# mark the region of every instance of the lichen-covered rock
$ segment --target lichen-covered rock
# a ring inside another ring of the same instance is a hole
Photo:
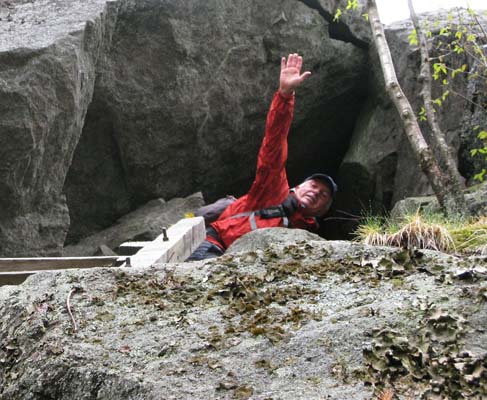
[[[485,330],[486,259],[461,259],[432,252],[418,252],[389,248],[375,248],[351,243],[304,240],[300,231],[287,230],[296,233],[295,239],[258,249],[225,255],[214,260],[191,263],[155,265],[144,269],[100,269],[46,273],[31,276],[22,286],[0,288],[0,399],[208,399],[313,398],[344,399],[370,399],[374,390],[392,387],[397,398],[472,398],[480,399],[486,396],[487,334]],[[73,317],[73,322],[65,308],[68,297]],[[274,235],[279,236],[282,230],[274,229]]]
[[[300,229],[291,229],[281,228],[277,229],[269,228],[265,228],[252,231],[244,235],[238,239],[227,249],[226,253],[229,254],[238,253],[242,251],[253,251],[265,249],[272,244],[281,244],[290,241],[295,241],[324,240],[317,235],[308,231]]]

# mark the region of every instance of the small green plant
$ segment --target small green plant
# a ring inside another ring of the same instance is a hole
[[[478,156],[476,157],[483,157],[487,165],[487,131],[482,130],[477,134],[477,138],[483,143],[483,147],[475,148],[470,151],[472,157]],[[486,168],[482,168],[478,173],[474,175],[473,179],[480,182],[484,181],[487,172]],[[479,126],[474,127],[474,131],[480,130]]]
[[[480,217],[480,218],[458,227],[451,230],[451,233],[456,243],[457,250],[467,253],[471,253],[485,255],[487,254],[487,217]]]
[[[355,233],[358,240],[363,243],[369,245],[382,246],[387,245],[385,230],[384,225],[385,223],[383,218],[379,217],[366,217],[363,224],[359,225]]]

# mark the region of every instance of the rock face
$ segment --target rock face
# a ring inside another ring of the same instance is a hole
[[[384,95],[382,78],[374,49],[368,50],[368,27],[360,12],[344,15],[339,22],[332,21],[337,8],[346,6],[346,1],[318,0],[247,1],[227,0],[115,0],[73,0],[68,3],[51,0],[13,0],[0,2],[0,256],[60,255],[64,244],[70,245],[115,223],[120,217],[153,199],[183,197],[201,189],[208,201],[227,194],[242,195],[252,183],[257,153],[264,130],[267,108],[278,83],[279,57],[299,50],[312,74],[297,93],[294,123],[290,133],[288,173],[291,186],[317,171],[338,175],[340,187],[336,207],[358,213],[369,206],[389,209],[402,197],[428,193],[429,187],[416,167],[394,109]],[[486,123],[484,110],[453,101],[442,109],[442,121],[453,144],[464,157],[459,164],[468,179],[480,165],[465,159],[472,144],[472,127]],[[417,92],[417,52],[406,43],[410,27],[399,23],[387,32],[400,80],[409,96]],[[475,82],[461,84],[470,98],[479,90]]]
[[[437,214],[441,212],[437,199],[433,196],[422,196],[420,197],[411,197],[398,201],[394,206],[390,214],[392,218],[400,219],[405,216],[413,214],[419,210],[425,211],[426,215],[431,214]],[[466,206],[467,206],[469,215],[478,216],[483,216],[487,215],[487,182],[470,187],[465,193]]]
[[[357,121],[355,131],[348,151],[340,168],[340,178],[344,192],[342,196],[344,202],[343,206],[357,211],[365,208],[390,210],[397,201],[409,196],[425,195],[433,193],[425,176],[421,171],[404,133],[397,111],[385,93],[384,83],[379,61],[375,49],[371,47],[370,95]],[[487,123],[485,109],[478,104],[486,104],[481,95],[485,90],[479,90],[480,83],[460,76],[450,82],[448,88],[450,95],[437,112],[439,123],[455,153],[459,155],[460,172],[468,180],[486,164],[483,160],[473,160],[468,152],[477,145],[475,126],[486,127]],[[418,48],[410,46],[408,36],[412,30],[412,23],[406,21],[392,24],[387,27],[386,34],[399,82],[415,111],[419,112],[422,103],[420,97],[420,86],[418,79],[420,62]],[[442,14],[424,14],[422,18],[423,22],[429,22],[433,34],[439,34],[440,28],[450,24],[446,11]],[[449,57],[446,61],[451,68],[460,67],[463,63],[473,67],[475,63],[464,54]],[[421,128],[426,140],[430,142],[431,131],[426,122],[421,122]],[[433,96],[439,96],[443,92],[436,81]],[[461,95],[455,96],[455,92]]]
[[[308,233],[297,230],[268,229],[251,232],[252,238],[242,238],[237,252],[206,262],[157,265],[144,269],[98,269],[38,274],[29,278],[21,287],[0,287],[0,399],[207,399],[316,398],[341,399],[368,399],[385,387],[393,387],[396,398],[486,398],[487,337],[485,319],[486,259],[462,260],[432,252],[424,253],[388,248],[373,248],[347,242],[328,242],[321,239],[311,240]],[[66,310],[68,296],[75,326]],[[244,242],[252,244],[246,251]]]
[[[289,167],[292,185],[314,170],[337,171],[365,94],[366,50],[364,22],[355,17],[346,31],[330,29],[326,18],[333,14],[335,5],[286,0],[276,4],[262,0],[243,2],[233,0],[149,1],[77,1],[62,3],[53,0],[13,1],[0,3],[0,89],[1,175],[0,254],[12,256],[59,253],[69,227],[68,242],[72,243],[89,234],[108,226],[122,215],[153,198],[186,196],[198,188],[210,199],[227,193],[242,194],[252,181],[257,150],[263,134],[267,107],[276,88],[280,56],[296,51],[302,52],[313,75],[298,94],[295,124],[291,134]]]
[[[0,27],[0,189],[0,254],[25,255],[26,250],[35,254],[58,254],[69,226],[69,216],[63,189],[66,174],[79,138],[94,88],[96,60],[100,37],[83,30],[86,20],[100,17],[105,2],[75,2],[71,5],[60,5],[56,2],[40,1],[35,4],[28,2],[2,2],[0,12],[2,20]]]
[[[345,114],[357,114],[364,91],[361,82],[364,76],[365,51],[354,45],[330,39],[325,22],[318,12],[297,1],[283,1],[279,6],[265,1],[193,1],[186,2],[172,1],[168,2],[140,1],[120,6],[112,39],[112,44],[99,68],[93,102],[88,112],[86,125],[66,183],[66,191],[73,221],[72,236],[82,221],[104,214],[109,218],[130,206],[155,197],[169,198],[188,195],[198,188],[210,199],[230,193],[241,195],[249,187],[253,177],[257,151],[263,135],[266,111],[277,84],[279,60],[282,55],[297,49],[306,56],[306,67],[312,70],[313,76],[300,93],[297,102],[295,132],[291,133],[290,169],[292,179],[298,179],[315,169],[333,170],[337,168],[346,148],[346,139],[353,127],[352,123],[343,124]],[[112,210],[86,210],[86,203],[105,196],[107,185],[112,199]],[[316,157],[324,148],[332,157]],[[102,166],[100,160],[112,160]]]

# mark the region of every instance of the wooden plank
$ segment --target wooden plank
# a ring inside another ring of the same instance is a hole
[[[135,267],[146,267],[155,263],[182,262],[202,243],[206,236],[204,220],[202,217],[186,218],[181,220],[167,230],[168,241],[164,241],[164,234],[162,234],[152,242],[143,247],[142,249],[130,258],[131,265]]]
[[[125,261],[125,257],[113,256],[102,256],[98,257],[51,257],[29,258],[0,258],[0,272],[22,272],[33,271],[54,270],[80,268],[109,267],[115,266],[117,261],[121,262]]]

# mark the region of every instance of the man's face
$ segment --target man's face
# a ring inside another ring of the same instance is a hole
[[[295,188],[295,193],[297,198],[301,205],[305,207],[304,214],[307,216],[321,216],[328,210],[328,206],[332,200],[332,196],[330,188],[320,180],[311,179],[304,182]]]

